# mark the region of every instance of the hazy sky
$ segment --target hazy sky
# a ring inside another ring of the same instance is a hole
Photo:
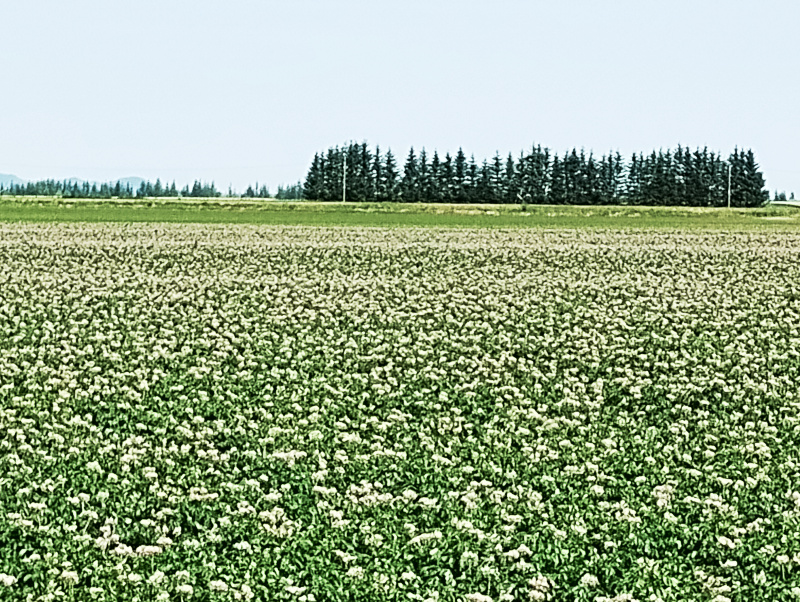
[[[186,183],[197,178],[240,189],[256,181],[274,187],[304,179],[313,153],[351,140],[393,149],[401,166],[410,146],[454,152],[460,147],[477,158],[522,151],[537,142],[561,153],[575,146],[599,154],[616,149],[624,154],[682,145],[707,147],[728,154],[736,145],[754,150],[771,189],[800,192],[800,8],[798,0],[724,1],[696,0],[493,0],[280,0],[1,0],[0,17],[0,171],[27,179],[76,177],[101,181],[134,175]]]

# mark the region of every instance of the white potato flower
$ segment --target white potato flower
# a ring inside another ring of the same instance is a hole
[[[348,577],[355,579],[360,579],[364,577],[364,569],[359,566],[350,567],[346,573]]]
[[[71,585],[77,585],[79,581],[79,576],[77,572],[65,570],[60,574],[60,579],[67,583]]]
[[[221,580],[216,580],[209,582],[209,587],[212,591],[225,592],[229,590],[227,583]]]
[[[161,584],[164,580],[166,576],[165,573],[157,569],[147,580],[151,585],[157,586]]]
[[[181,595],[186,596],[192,596],[194,589],[190,584],[181,584],[176,588],[176,592]]]
[[[470,602],[494,602],[490,596],[479,593],[473,593],[466,596],[466,600]]]

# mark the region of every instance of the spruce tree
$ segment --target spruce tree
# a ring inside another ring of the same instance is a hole
[[[658,156],[656,151],[652,151],[650,155],[644,159],[642,166],[642,201],[644,205],[654,205],[658,204],[657,191],[656,191],[658,180]]]
[[[403,175],[400,186],[400,197],[402,201],[415,203],[420,201],[420,178],[418,162],[413,147],[411,147],[404,166]]]
[[[728,188],[730,181],[730,201],[732,207],[742,207],[743,205],[746,193],[746,184],[744,176],[743,161],[739,153],[738,147],[735,147],[734,151],[729,157],[725,165],[726,174],[724,185],[726,191],[725,196],[725,204],[727,204]],[[727,177],[730,172],[730,178]]]
[[[322,200],[324,187],[323,160],[318,153],[315,153],[312,163],[307,174],[304,186],[304,197],[310,200]],[[244,196],[251,196],[255,193],[250,186]]]
[[[745,153],[736,148],[728,160],[731,168],[731,207],[754,207],[761,206],[768,198],[768,193],[764,187],[764,179],[756,163],[751,149]]]
[[[503,188],[504,196],[503,202],[510,203],[518,203],[519,184],[517,174],[516,168],[512,154],[510,152],[506,160],[504,176],[504,184]]]
[[[461,147],[459,148],[454,161],[453,169],[452,192],[452,201],[458,203],[464,203],[468,201],[467,180],[467,164],[465,155]]]
[[[502,159],[497,151],[489,168],[490,170],[490,197],[487,202],[500,203],[506,198],[505,181],[505,174]]]
[[[478,174],[475,189],[475,201],[481,203],[492,203],[496,202],[495,196],[492,185],[492,169],[487,160],[484,160],[478,171]]]
[[[393,154],[390,149],[386,152],[382,176],[380,187],[379,201],[392,202],[399,200],[399,175],[397,169],[397,165]]]
[[[749,149],[744,155],[743,164],[744,177],[746,188],[746,193],[743,200],[745,207],[756,207],[761,206],[767,202],[769,198],[769,194],[765,186],[765,180],[759,166],[756,162],[753,150]]]
[[[655,157],[655,161],[651,189],[652,204],[663,205],[669,205],[674,204],[674,199],[671,197],[675,187],[674,183],[671,152],[660,149]]]
[[[346,165],[347,171],[345,180],[345,184],[347,188],[346,197],[348,201],[359,202],[367,200],[363,192],[363,180],[361,172],[361,146],[351,143],[343,152],[346,156]]]
[[[442,166],[437,152],[435,149],[431,163],[429,182],[429,192],[430,196],[428,202],[440,203],[444,200],[442,192],[441,175]]]
[[[549,185],[550,159],[550,150],[537,145],[532,151],[531,178],[531,188],[532,202],[538,204],[543,204],[546,202]]]
[[[690,206],[706,206],[708,202],[708,160],[707,152],[701,152],[698,147],[691,155],[691,162],[687,172],[686,196],[690,198]]]
[[[480,195],[478,194],[479,176],[479,169],[475,159],[474,155],[471,155],[467,168],[467,202],[474,203],[480,201]]]
[[[564,200],[565,204],[575,204],[581,202],[579,198],[580,184],[582,168],[582,163],[576,149],[574,147],[571,153],[566,153],[562,162],[562,166],[564,177],[564,181],[565,195]]]
[[[373,159],[372,174],[372,178],[375,184],[373,200],[378,201],[382,200],[383,194],[383,183],[384,179],[383,170],[384,172],[383,161],[379,146],[376,146],[376,148]]]
[[[430,202],[431,191],[430,188],[430,168],[425,148],[423,147],[419,154],[418,165],[418,189],[419,187],[418,197],[420,202]]]
[[[631,205],[641,205],[641,175],[642,171],[641,162],[641,155],[633,153],[628,168],[628,172],[626,180],[625,189],[626,204]]]
[[[533,158],[531,154],[525,155],[521,152],[516,164],[516,171],[518,186],[518,194],[516,202],[529,203],[532,199],[532,195],[533,167]]]
[[[452,158],[448,152],[445,156],[440,172],[439,185],[441,198],[443,202],[449,203],[453,202],[455,185],[455,173]]]
[[[619,180],[621,173],[621,158],[618,152],[616,156],[610,154],[602,156],[598,165],[599,174],[598,195],[600,204],[610,204],[619,202],[618,197]]]
[[[719,207],[727,206],[727,192],[728,170],[727,163],[722,159],[721,155],[711,152],[709,156],[710,185],[708,191],[708,206]]]
[[[590,205],[599,205],[602,201],[602,186],[599,169],[591,152],[586,159],[582,150],[581,157],[584,161],[583,166],[583,196],[585,204]]]
[[[366,201],[374,201],[376,192],[372,168],[372,156],[366,142],[360,145],[359,160],[359,183],[358,181],[359,195]]]
[[[326,201],[341,201],[343,192],[342,187],[342,166],[343,161],[342,154],[338,146],[328,149],[325,159],[325,171],[323,196],[321,200]]]
[[[566,189],[564,164],[558,155],[554,154],[552,162],[550,182],[550,188],[548,198],[548,204],[554,204],[558,205],[567,203],[566,198],[567,193]]]

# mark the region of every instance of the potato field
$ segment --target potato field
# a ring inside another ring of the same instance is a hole
[[[800,234],[789,231],[694,232],[675,230],[349,228],[167,224],[17,224],[0,224],[0,601],[139,601],[194,600],[496,602],[529,601],[630,602],[800,600]]]

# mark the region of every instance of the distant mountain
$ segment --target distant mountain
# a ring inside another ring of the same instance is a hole
[[[118,180],[120,184],[124,187],[128,185],[134,190],[138,189],[141,184],[145,181],[143,178],[137,177],[125,177],[127,178],[122,178]],[[112,183],[116,184],[116,180]]]
[[[23,184],[26,182],[18,177],[14,175],[8,174],[0,174],[0,185],[7,187],[11,185],[18,185]]]
[[[132,190],[136,191],[146,179],[140,177],[132,176],[109,181],[108,184],[114,186],[118,181],[123,188],[129,186]],[[15,185],[23,185],[28,182],[14,175],[8,174],[0,174],[0,184],[5,188]],[[78,178],[72,177],[57,181],[62,182],[66,181],[70,184],[77,184],[82,187],[88,181]],[[100,186],[102,182],[94,181],[89,181],[88,184]]]
[[[122,186],[130,185],[134,189],[138,188],[145,179],[143,178],[134,176],[109,181],[112,185],[119,181]],[[0,173],[0,184],[7,186],[13,184],[25,184],[27,181],[11,174],[4,174]],[[63,179],[58,179],[58,181],[66,181],[72,184],[82,184],[86,182],[86,180],[80,178],[72,177],[61,180]],[[88,183],[100,185],[100,181],[91,181]]]

